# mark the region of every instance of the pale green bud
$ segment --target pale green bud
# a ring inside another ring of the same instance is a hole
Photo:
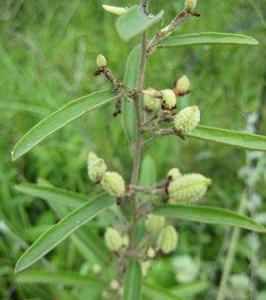
[[[200,111],[198,107],[199,106],[189,106],[191,107],[187,107],[179,112],[175,117],[174,120],[174,126],[176,130],[180,131],[184,134],[188,134],[190,133],[196,128],[200,121]]]
[[[160,107],[160,99],[152,97],[146,94],[144,94],[144,105],[147,110],[151,111],[158,110]]]
[[[105,233],[104,240],[105,238],[105,243],[109,250],[110,249],[112,251],[116,251],[120,250],[123,244],[123,241],[121,236],[119,232],[116,230],[110,227],[108,227]]]
[[[163,102],[166,108],[171,109],[173,109],[175,107],[176,103],[176,96],[173,90],[169,89],[165,89],[167,90],[162,90],[161,92],[163,100]]]
[[[186,202],[184,203],[196,202],[200,200],[206,193],[209,185],[211,185],[211,179],[207,178],[200,174],[195,174],[191,173],[193,174],[188,174],[181,177],[171,182],[168,187],[169,201],[172,204],[177,203],[181,203]]]
[[[148,258],[152,259],[153,258],[157,255],[156,254],[155,250],[151,247],[149,247],[147,251],[147,254]]]
[[[111,195],[115,197],[120,198],[124,196],[125,194],[125,182],[121,175],[116,172],[106,172],[103,177],[101,183],[104,190]]]
[[[182,175],[179,169],[177,168],[173,168],[171,169],[170,169],[167,175],[171,180],[174,180],[182,176]]]
[[[148,232],[153,233],[157,233],[161,230],[165,223],[165,218],[163,216],[159,216],[153,215],[149,214],[145,223],[146,228]]]
[[[185,0],[185,10],[190,13],[193,13],[195,10],[197,4],[197,0]]]
[[[141,263],[142,274],[145,278],[148,274],[148,271],[151,265],[151,263],[148,259],[147,261],[145,261]]]
[[[98,274],[100,274],[102,269],[100,265],[96,264],[93,264],[92,268],[93,272],[93,273],[97,275]]]
[[[101,54],[98,54],[96,60],[97,65],[100,67],[106,67],[107,65],[107,61],[105,57]]]
[[[176,249],[178,240],[178,235],[174,227],[170,225],[168,225],[162,229],[159,235],[157,242],[157,246],[160,251],[165,254],[168,254]]]
[[[112,280],[110,284],[111,291],[112,290],[114,290],[115,291],[116,289],[117,291],[120,286],[117,280]]]
[[[190,86],[190,82],[188,77],[185,75],[178,79],[178,81],[176,83],[175,87],[180,93],[184,93],[188,92]]]
[[[112,6],[108,5],[102,5],[103,9],[110,13],[115,14],[113,15],[117,15],[119,16],[123,14],[127,11],[127,9],[123,7]]]
[[[94,182],[99,182],[102,178],[107,170],[107,167],[103,159],[98,158],[96,154],[94,152],[90,152],[88,156],[88,175],[90,179]]]

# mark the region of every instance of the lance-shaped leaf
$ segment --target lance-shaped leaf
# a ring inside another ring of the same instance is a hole
[[[177,35],[173,35],[169,37],[162,41],[160,45],[161,47],[165,47],[182,46],[191,45],[222,44],[238,44],[257,45],[258,41],[254,38],[247,35],[239,34],[226,33],[206,32],[200,33],[185,34]]]
[[[132,88],[136,88],[138,83],[140,64],[140,55],[141,49],[139,45],[136,45],[131,51],[127,59],[125,70],[124,78],[124,82],[128,87]],[[126,98],[122,103],[122,119],[121,117],[123,127],[126,134],[130,143],[132,143],[134,139],[135,133],[136,124],[134,106],[133,101],[128,101]]]
[[[27,271],[16,275],[15,278],[16,282],[21,283],[34,284],[38,283],[45,284],[61,284],[69,286],[77,286],[81,285],[85,286],[91,283],[98,285],[102,285],[101,284],[98,277],[96,281],[96,278],[92,276],[83,276],[77,273],[69,272],[63,271],[65,272],[57,271],[49,271],[34,270],[32,271]]]
[[[155,209],[152,213],[158,215],[164,216],[168,218],[176,218],[181,220],[185,220],[206,223],[214,224],[227,225],[234,226],[242,228],[259,232],[266,232],[266,228],[265,228],[252,219],[238,213],[225,209],[199,205],[167,205],[165,206],[161,206]]]
[[[127,41],[136,36],[147,30],[150,27],[160,21],[163,16],[164,12],[162,11],[155,16],[149,16],[144,13],[142,8],[139,6],[133,6],[133,7],[126,11],[123,15],[118,18],[116,25],[117,30],[121,38],[125,41]]]
[[[15,146],[11,154],[13,161],[20,157],[26,153],[35,146],[48,136],[66,125],[77,118],[81,116],[85,113],[96,109],[112,101],[116,96],[112,94],[109,90],[104,90],[87,95],[79,98],[68,103],[60,109],[56,111],[49,115],[41,121],[26,133],[18,142]]]
[[[29,195],[35,197],[45,200],[54,202],[61,205],[65,207],[76,208],[78,207],[88,200],[86,196],[76,193],[71,192],[66,190],[52,187],[37,185],[39,184],[23,183],[14,187],[18,191]]]
[[[107,196],[105,198],[101,198],[100,201],[95,200],[91,202],[85,204],[73,211],[61,220],[56,224],[52,226],[37,239],[26,251],[20,258],[17,263],[15,268],[15,272],[19,272],[25,269],[37,261],[58,245],[61,242],[66,239],[69,235],[75,231],[80,227],[85,224],[97,215],[108,208],[115,203],[115,200]]]
[[[264,136],[243,132],[241,132],[225,129],[217,128],[206,126],[198,126],[192,133],[187,136],[203,140],[205,140],[233,146],[246,149],[253,150],[266,151],[266,137]]]
[[[180,298],[170,291],[158,286],[153,285],[155,284],[145,283],[143,286],[142,291],[143,289],[142,294],[149,300],[178,300],[182,299],[183,300],[183,298]]]
[[[140,300],[141,298],[141,267],[139,263],[135,261],[130,261],[128,264],[125,277],[124,290],[124,300]]]

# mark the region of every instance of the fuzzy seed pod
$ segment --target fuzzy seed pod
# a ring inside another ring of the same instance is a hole
[[[147,251],[147,254],[148,258],[152,259],[153,258],[157,255],[156,254],[155,250],[151,247],[149,247]]]
[[[147,110],[150,111],[158,110],[160,107],[160,99],[152,97],[146,94],[144,94],[144,105]]]
[[[148,232],[155,234],[159,232],[161,230],[165,223],[165,218],[163,216],[159,216],[153,215],[149,214],[145,223],[146,228]]]
[[[157,242],[157,246],[160,251],[165,254],[168,254],[176,249],[178,240],[178,235],[174,227],[170,225],[169,225],[165,227],[164,227],[160,233]]]
[[[189,78],[185,75],[183,76],[177,80],[175,87],[178,91],[179,92],[183,94],[188,92],[190,84]]]
[[[117,230],[116,230],[110,227],[108,227],[105,233],[104,239],[105,241],[106,246],[112,251],[117,251],[122,248],[123,242],[122,238],[120,234]]]
[[[198,107],[199,106],[189,106],[191,107],[187,107],[179,112],[175,117],[174,120],[174,126],[176,130],[180,131],[184,134],[188,134],[190,133],[196,128],[200,121],[200,111]]]
[[[194,13],[197,3],[197,0],[185,0],[185,10],[190,13]]]
[[[176,203],[187,203],[196,202],[200,200],[205,194],[207,191],[208,186],[211,185],[211,179],[207,178],[200,174],[195,174],[191,173],[193,174],[188,174],[181,177],[171,182],[168,188],[168,192],[170,201],[169,201],[171,204]]]
[[[179,169],[177,168],[173,168],[171,169],[170,169],[167,175],[167,177],[171,179],[172,180],[174,180],[181,177],[182,175]]]
[[[90,152],[88,156],[88,175],[91,180],[92,181],[97,183],[98,182],[101,180],[107,170],[107,167],[103,159],[97,157],[97,156],[94,152]]]
[[[112,6],[108,5],[102,5],[103,9],[110,13],[115,14],[113,15],[117,15],[119,16],[123,14],[127,11],[127,9],[123,7]]]
[[[106,67],[107,65],[107,61],[105,57],[101,54],[98,54],[96,60],[97,65],[101,68],[102,67]]]
[[[118,290],[119,286],[119,284],[117,280],[112,280],[110,284],[110,286],[111,290],[115,290],[113,291]]]
[[[121,175],[116,172],[106,172],[103,177],[101,181],[102,186],[105,191],[111,195],[115,197],[120,198],[124,196],[125,194],[125,182]]]
[[[100,274],[102,269],[100,265],[96,264],[93,264],[92,268],[93,272],[93,273],[97,275],[98,274]]]
[[[176,103],[176,96],[173,90],[169,89],[165,89],[167,90],[162,90],[161,92],[163,100],[163,102],[166,108],[169,109],[173,109],[175,107]]]

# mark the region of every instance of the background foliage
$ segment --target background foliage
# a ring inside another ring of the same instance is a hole
[[[0,299],[51,299],[52,295],[61,299],[67,299],[62,285],[35,285],[30,290],[15,282],[12,270],[17,259],[25,247],[47,226],[56,222],[57,217],[44,202],[23,195],[14,190],[14,184],[26,181],[35,182],[41,178],[58,187],[80,192],[87,195],[92,193],[86,172],[86,157],[88,149],[93,149],[128,180],[131,162],[127,141],[119,118],[111,120],[112,107],[102,109],[82,118],[56,134],[17,162],[11,164],[10,151],[15,142],[39,120],[71,99],[88,93],[107,85],[103,79],[93,77],[96,56],[100,51],[107,57],[112,70],[122,79],[127,56],[137,39],[125,45],[119,38],[114,28],[115,17],[102,12],[100,0],[45,1],[5,0],[0,2],[0,137],[0,206],[0,278]],[[160,50],[152,57],[148,66],[146,86],[152,85],[159,89],[169,87],[175,79],[186,73],[191,78],[193,93],[185,98],[186,103],[199,105],[202,111],[204,124],[233,129],[246,129],[246,115],[257,111],[265,92],[265,18],[263,14],[264,0],[199,1],[199,10],[202,14],[202,18],[188,18],[178,31],[183,33],[205,31],[248,33],[260,40],[260,45],[255,47],[237,46],[199,46]],[[147,149],[146,153],[155,159],[157,166],[156,175],[160,180],[171,167],[178,166],[185,172],[195,171],[207,175],[213,179],[214,185],[205,200],[209,205],[237,209],[245,185],[238,175],[238,171],[245,163],[245,152],[229,147],[197,141],[179,142],[173,137],[165,137]],[[201,225],[184,222],[178,225],[180,240],[177,256],[190,255],[200,264],[200,274],[197,282],[202,284],[199,299],[212,299],[212,295],[219,280],[228,241],[225,228]],[[48,256],[48,268],[86,273],[92,265],[85,263],[77,248],[68,240]],[[258,265],[265,259],[265,237],[243,231],[232,273],[251,275],[250,260],[254,244],[246,241],[254,237],[260,245],[257,260]],[[166,13],[162,23],[166,23],[183,7],[183,1],[152,1],[152,10],[156,13],[162,6]],[[159,280],[166,288],[173,285],[175,275],[167,271],[171,264],[166,260],[154,266],[153,281],[160,274],[167,274]],[[88,294],[88,286],[79,289],[71,288],[70,300]],[[97,220],[95,226],[99,232],[112,221],[112,217]],[[257,192],[265,198],[265,177],[257,184]],[[256,289],[262,293],[265,282],[258,276]],[[208,278],[208,295],[203,285]],[[261,128],[261,133],[266,134],[265,121]],[[124,1],[115,1],[119,5],[124,5]],[[128,4],[136,2],[131,0]]]

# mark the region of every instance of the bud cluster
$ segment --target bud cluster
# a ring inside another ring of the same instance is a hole
[[[123,178],[119,173],[115,172],[107,171],[107,166],[104,161],[104,160],[98,157],[94,152],[90,152],[88,156],[88,175],[91,180],[96,183],[101,183],[103,189],[109,194],[114,197],[119,198],[124,197],[126,189],[125,184],[125,182]]]

